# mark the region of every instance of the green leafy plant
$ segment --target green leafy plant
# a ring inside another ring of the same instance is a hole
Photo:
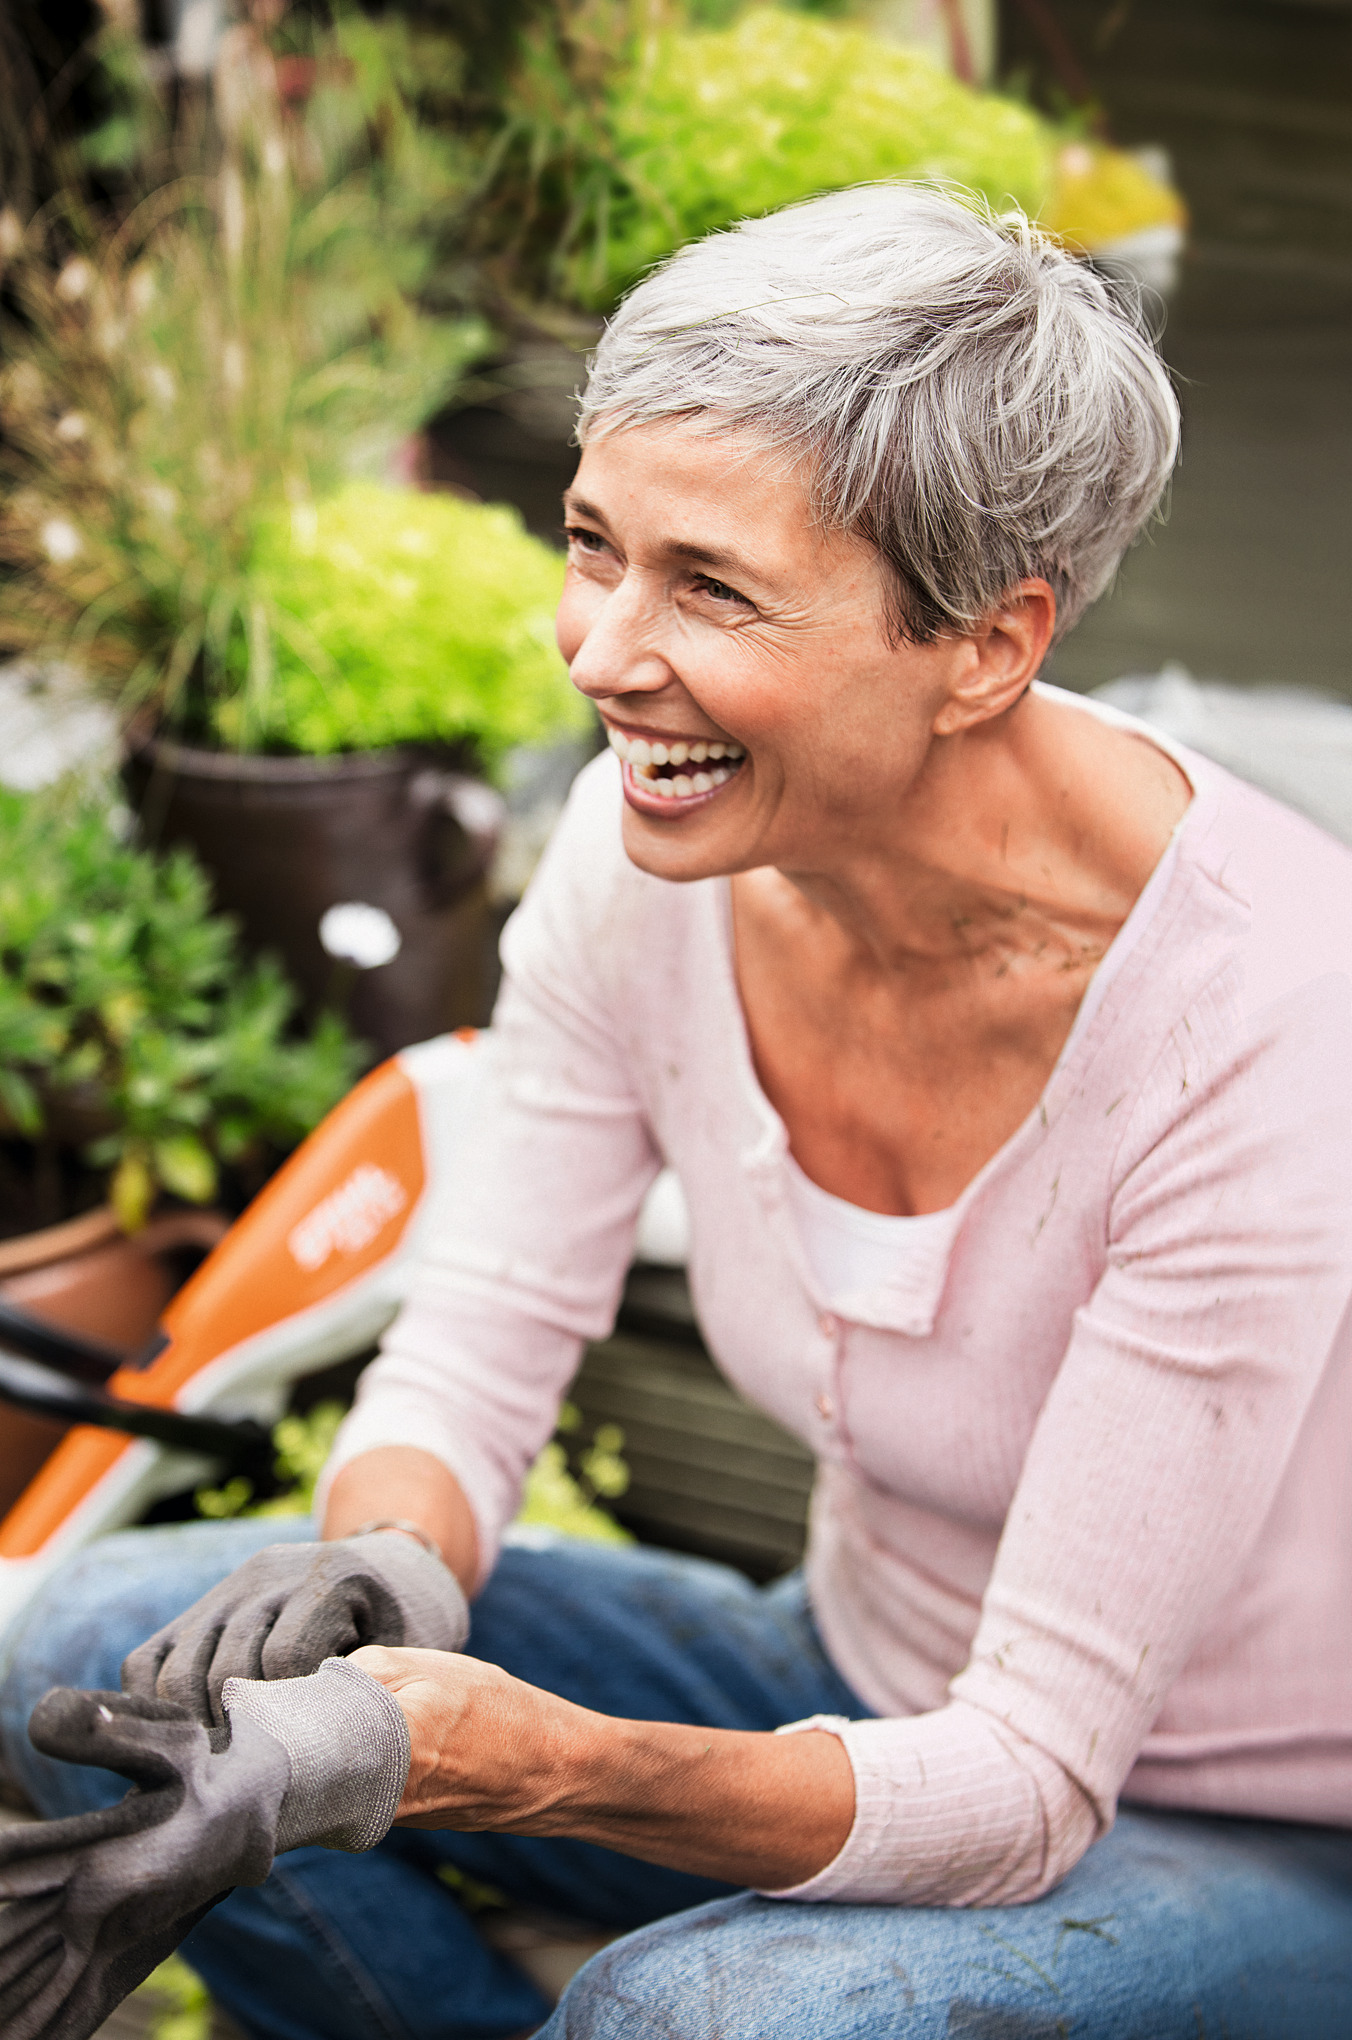
[[[931,61],[845,23],[782,7],[758,7],[721,22],[728,9],[655,7],[634,0],[556,0],[525,40],[489,171],[484,222],[532,290],[603,312],[646,267],[691,237],[821,190],[881,177],[946,177],[1035,211],[1051,185],[1053,138],[1047,125],[1021,104],[960,85]]]
[[[615,1521],[603,1504],[624,1494],[629,1486],[629,1470],[623,1457],[624,1433],[618,1425],[608,1423],[597,1426],[590,1440],[570,1455],[566,1439],[576,1439],[582,1424],[581,1412],[569,1402],[560,1411],[556,1437],[544,1447],[529,1471],[517,1520],[524,1525],[537,1526],[599,1542],[632,1543],[631,1534]]]
[[[471,741],[479,757],[490,764],[511,746],[543,742],[590,726],[586,706],[570,686],[554,642],[553,613],[562,583],[562,557],[528,534],[514,510],[355,481],[333,496],[277,515],[261,527],[252,560],[253,585],[273,622],[269,673],[259,674],[259,648],[241,631],[233,642],[224,687],[212,706],[211,737],[233,746],[323,753],[416,741]]]
[[[1076,122],[1052,123],[1013,97],[973,90],[931,60],[835,15],[836,7],[739,6],[728,0],[551,0],[525,35],[487,163],[478,232],[507,289],[604,313],[649,266],[695,236],[825,190],[885,178],[948,180],[981,193],[998,209],[1014,201],[1077,247],[1182,218],[1176,196],[1120,151],[1084,147]]]
[[[583,1419],[575,1406],[565,1403],[560,1413],[557,1436],[542,1449],[527,1477],[517,1522],[595,1541],[625,1544],[633,1540],[604,1507],[604,1501],[618,1498],[628,1488],[629,1472],[622,1456],[624,1437],[618,1425],[602,1424],[574,1456],[575,1470],[570,1470],[568,1449],[563,1439],[577,1435]],[[195,1500],[199,1514],[208,1518],[295,1516],[311,1513],[317,1481],[345,1412],[343,1403],[328,1399],[303,1414],[286,1415],[274,1428],[275,1469],[282,1491],[264,1501],[255,1503],[253,1484],[244,1476],[235,1476],[220,1486],[198,1489]]]
[[[613,89],[612,121],[630,190],[613,200],[602,274],[582,251],[571,265],[575,296],[600,308],[676,244],[741,217],[754,216],[817,191],[884,177],[946,178],[983,192],[997,205],[1013,200],[1034,213],[1048,194],[1052,168],[1050,135],[1036,115],[1013,102],[965,87],[924,56],[877,39],[860,28],[766,7],[754,9],[723,31],[669,30]]]
[[[145,2015],[148,2040],[210,2040],[213,2021],[211,1998],[206,1986],[181,1956],[173,1955],[157,1967],[135,1993],[131,2002]]]
[[[159,858],[122,841],[115,812],[64,787],[31,796],[0,790],[0,1109],[8,1199],[27,1225],[63,1218],[72,1195],[87,1202],[106,1189],[125,1228],[136,1229],[161,1189],[196,1203],[215,1196],[223,1167],[252,1189],[275,1159],[297,1144],[352,1085],[364,1055],[337,1018],[323,1017],[308,1036],[292,1037],[296,994],[272,962],[241,963],[233,923],[211,912],[209,883],[187,852]]]
[[[102,136],[105,153],[124,151],[127,201],[112,218],[71,207],[26,221],[0,212],[0,267],[10,310],[0,327],[0,650],[60,653],[159,723],[191,727],[241,641],[265,683],[274,615],[252,569],[257,532],[283,506],[311,501],[355,472],[381,473],[398,443],[440,405],[488,340],[482,320],[451,307],[441,245],[465,197],[467,170],[461,142],[419,116],[412,80],[454,64],[454,47],[354,17],[284,53],[242,24],[225,36],[207,121],[191,97],[173,128],[145,80],[136,112]]]

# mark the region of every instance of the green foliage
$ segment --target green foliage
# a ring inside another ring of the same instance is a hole
[[[577,1458],[578,1473],[569,1470],[567,1448],[561,1439],[578,1431],[582,1418],[575,1406],[565,1403],[560,1412],[557,1437],[544,1447],[528,1474],[517,1521],[593,1541],[613,1543],[632,1543],[632,1538],[601,1505],[602,1499],[617,1499],[629,1486],[629,1472],[622,1458],[623,1432],[614,1424],[599,1425],[586,1449]]]
[[[528,534],[514,510],[354,481],[335,495],[265,523],[253,557],[254,586],[275,620],[275,665],[268,688],[224,695],[215,716],[215,733],[222,742],[251,749],[292,747],[316,754],[406,741],[471,739],[489,763],[513,745],[541,742],[589,724],[586,707],[570,686],[554,642],[553,616],[564,574],[560,556]],[[240,666],[248,649],[241,635],[234,650]]]
[[[108,1174],[112,1198],[125,1227],[140,1225],[160,1187],[197,1203],[214,1196],[220,1167],[271,1158],[295,1146],[348,1089],[360,1066],[361,1052],[336,1018],[324,1018],[306,1039],[289,1038],[297,996],[273,963],[241,964],[233,924],[211,912],[208,880],[186,852],[158,858],[122,842],[113,814],[63,788],[32,796],[0,790],[0,1108],[10,1133],[32,1142],[78,1147],[90,1165]]]
[[[602,1498],[615,1499],[627,1489],[629,1474],[622,1458],[623,1434],[617,1425],[601,1424],[580,1458],[578,1475],[569,1472],[567,1449],[558,1437],[545,1446],[528,1474],[518,1521],[595,1541],[626,1544],[633,1539],[599,1504]],[[310,1514],[318,1479],[345,1411],[340,1403],[327,1400],[303,1415],[288,1415],[274,1428],[275,1469],[283,1491],[263,1503],[254,1503],[252,1483],[237,1475],[219,1487],[200,1489],[194,1498],[200,1515],[210,1518],[289,1516]],[[574,1406],[566,1403],[560,1413],[559,1434],[576,1432],[582,1419]]]
[[[174,1955],[158,1966],[134,1994],[133,2002],[146,2013],[148,2040],[210,2040],[212,2021],[212,2003],[207,1988],[181,1957]]]
[[[465,201],[470,165],[456,133],[425,118],[420,97],[449,93],[457,82],[454,45],[416,33],[398,18],[377,25],[356,15],[278,55],[255,30],[238,25],[225,36],[207,121],[192,94],[171,127],[132,44],[118,46],[126,106],[90,146],[122,157],[127,196],[120,217],[49,213],[27,223],[0,211],[0,271],[12,313],[0,322],[0,570],[0,650],[56,653],[80,663],[127,707],[146,704],[157,721],[189,736],[210,734],[210,705],[239,643],[246,647],[246,685],[267,692],[275,616],[251,569],[259,523],[358,472],[381,472],[396,445],[438,407],[488,341],[483,322],[451,306],[443,248]]]
[[[199,1513],[206,1518],[305,1516],[312,1510],[316,1485],[345,1412],[343,1403],[330,1399],[316,1405],[306,1413],[285,1415],[273,1429],[274,1469],[282,1490],[264,1502],[253,1502],[253,1484],[244,1476],[234,1476],[220,1487],[199,1489],[194,1497]]]
[[[638,0],[555,0],[525,39],[488,172],[481,230],[529,289],[604,312],[648,266],[694,236],[827,189],[879,178],[945,178],[1036,212],[1052,185],[1054,136],[1036,114],[1004,97],[974,92],[926,58],[817,11],[765,6],[743,12],[721,0],[694,0],[686,11]]]
[[[1032,111],[962,85],[924,56],[881,41],[859,28],[763,6],[719,32],[669,31],[613,91],[612,121],[629,191],[612,199],[603,272],[583,253],[572,265],[573,293],[583,302],[603,308],[655,261],[687,239],[825,189],[886,177],[951,179],[986,194],[997,205],[1014,201],[1035,213],[1051,186],[1052,156],[1050,134]]]

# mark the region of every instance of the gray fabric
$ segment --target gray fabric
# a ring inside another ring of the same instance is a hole
[[[128,1694],[172,1700],[207,1725],[222,1723],[221,1692],[226,1679],[285,1680],[313,1673],[326,1658],[343,1657],[367,1643],[455,1651],[468,1634],[468,1606],[454,1574],[413,1539],[394,1532],[373,1532],[346,1540],[266,1546],[128,1657],[122,1668],[123,1687]]]
[[[171,1702],[155,1697],[53,1689],[37,1704],[30,1722],[30,1739],[46,1755],[119,1772],[136,1788],[113,1807],[0,1832],[0,2031],[5,2040],[90,2040],[118,2004],[167,1956],[206,1912],[235,1886],[262,1884],[278,1852],[311,1843],[348,1850],[369,1848],[389,1831],[403,1790],[410,1754],[408,1730],[396,1701],[374,1679],[345,1661],[330,1659],[310,1676],[270,1684],[231,1679],[224,1694],[229,1730],[209,1730]]]
[[[87,1814],[0,1831],[0,2022],[4,2040],[89,2040],[116,2007],[176,1946],[205,1913],[235,1886],[260,1884],[272,1868],[280,1814],[292,1777],[287,1752],[258,1722],[243,1714],[228,1743],[164,1700],[57,1688],[45,1695],[30,1718],[30,1738],[44,1754],[119,1772],[135,1786],[119,1803]]]
[[[265,1682],[227,1679],[222,1696],[233,1737],[246,1719],[264,1730],[285,1748],[290,1764],[290,1782],[281,1806],[275,1845],[278,1853],[311,1843],[353,1852],[365,1851],[383,1839],[393,1822],[407,1777],[411,1751],[406,1719],[392,1695],[366,1673],[342,1659],[330,1658],[306,1678]]]

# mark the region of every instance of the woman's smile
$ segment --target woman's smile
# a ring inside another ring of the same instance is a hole
[[[746,758],[744,747],[734,741],[696,737],[649,738],[643,735],[629,735],[606,718],[608,741],[622,762],[625,799],[644,812],[672,817],[708,803],[738,774]]]

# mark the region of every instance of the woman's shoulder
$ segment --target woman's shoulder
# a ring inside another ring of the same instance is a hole
[[[1280,801],[1208,760],[1190,759],[1197,789],[1197,811],[1182,831],[1183,864],[1196,883],[1214,886],[1241,908],[1234,943],[1252,1009],[1322,978],[1352,979],[1352,849]]]

